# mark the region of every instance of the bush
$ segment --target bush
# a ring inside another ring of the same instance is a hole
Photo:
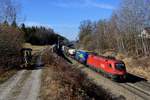
[[[21,47],[22,49],[23,37],[23,33],[17,28],[12,27],[8,26],[0,25],[0,63],[1,61],[0,65],[0,68],[10,68],[20,63],[17,62],[20,62],[19,56],[20,52]]]

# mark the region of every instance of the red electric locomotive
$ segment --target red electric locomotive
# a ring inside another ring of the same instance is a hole
[[[95,69],[99,72],[112,79],[113,80],[125,80],[126,78],[126,72],[127,74],[124,62],[122,61],[117,60],[113,58],[111,58],[100,56],[95,55],[91,54],[89,54],[87,61],[87,65]]]

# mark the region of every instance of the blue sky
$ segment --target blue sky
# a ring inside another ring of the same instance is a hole
[[[54,29],[55,31],[71,40],[75,40],[78,35],[79,30],[78,28],[80,24],[81,21],[89,19],[93,21],[96,21],[100,19],[108,19],[111,15],[113,10],[117,8],[120,0],[18,0],[21,1],[22,9],[22,16],[25,17],[24,23],[27,25],[39,25],[48,26]]]

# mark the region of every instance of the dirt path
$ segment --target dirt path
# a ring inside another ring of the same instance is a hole
[[[25,83],[23,87],[21,92],[17,98],[17,100],[37,100],[38,99],[38,95],[40,90],[41,80],[41,74],[42,70],[40,69],[38,70],[33,70],[30,76]]]
[[[4,84],[0,85],[0,100],[6,100],[6,98],[10,93],[13,88],[14,86],[15,88],[16,84],[20,81],[18,80],[22,80],[20,79],[24,76],[22,75],[27,71],[23,70],[21,71],[20,71],[10,79],[6,82]]]
[[[14,76],[6,82],[4,84],[0,85],[0,100],[38,100],[38,95],[40,90],[41,78],[42,69],[37,69],[39,70],[22,70],[20,71]]]

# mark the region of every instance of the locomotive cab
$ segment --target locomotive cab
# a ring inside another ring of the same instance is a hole
[[[123,71],[125,71],[126,70],[125,65],[124,63],[116,63],[115,66],[116,70]]]
[[[115,73],[112,77],[112,79],[117,80],[122,80],[120,81],[126,80],[126,76],[127,78],[126,73],[126,68],[124,63],[122,62],[118,62],[114,64],[114,71]]]

